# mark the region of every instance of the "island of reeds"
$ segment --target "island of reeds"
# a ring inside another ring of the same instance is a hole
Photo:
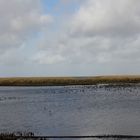
[[[59,86],[76,85],[89,85],[106,84],[119,84],[140,83],[140,76],[96,76],[92,77],[22,77],[4,78],[0,78],[0,86]]]

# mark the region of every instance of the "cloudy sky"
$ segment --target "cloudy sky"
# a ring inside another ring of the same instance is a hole
[[[0,0],[0,77],[25,76],[79,76],[125,74],[140,74],[140,0]]]

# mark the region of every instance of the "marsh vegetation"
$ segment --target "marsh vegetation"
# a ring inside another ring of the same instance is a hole
[[[117,83],[121,84],[132,83],[140,83],[140,76],[96,76],[94,77],[27,77],[9,78],[0,78],[0,86],[57,86],[74,85],[88,85],[105,84],[113,84]]]

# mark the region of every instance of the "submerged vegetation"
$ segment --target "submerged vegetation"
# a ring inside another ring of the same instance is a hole
[[[92,139],[108,140],[126,140],[131,139],[135,140],[140,139],[140,136],[128,135],[99,135],[83,136],[35,136],[34,133],[30,132],[23,133],[21,132],[18,132],[14,133],[1,133],[0,136],[0,140],[42,140],[57,139],[86,139],[84,138],[89,139],[93,138]]]
[[[0,86],[58,86],[75,85],[88,85],[105,84],[123,84],[136,83],[140,83],[140,76],[96,76],[94,77],[27,77],[9,78],[0,78]]]
[[[0,133],[0,140],[25,140],[33,137],[34,135],[34,133],[32,132],[14,132],[10,133]]]

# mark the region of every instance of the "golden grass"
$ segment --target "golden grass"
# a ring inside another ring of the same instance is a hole
[[[94,77],[27,77],[9,78],[0,78],[0,86],[57,86],[74,85],[87,85],[104,84],[112,84],[119,83],[123,84],[128,83],[140,83],[140,76],[96,76]]]

